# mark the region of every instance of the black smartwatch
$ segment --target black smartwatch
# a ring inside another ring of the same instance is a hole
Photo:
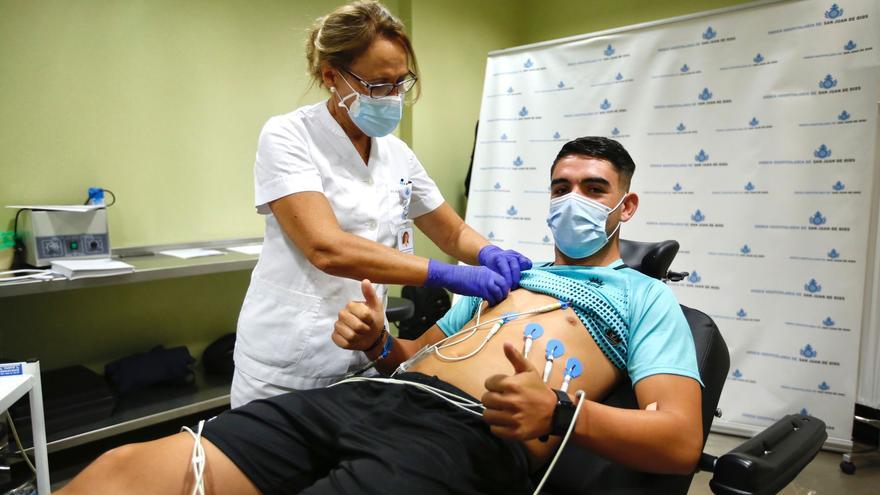
[[[575,410],[575,405],[570,399],[567,393],[559,390],[553,389],[557,397],[557,401],[552,418],[550,435],[564,436],[570,425],[574,416]]]

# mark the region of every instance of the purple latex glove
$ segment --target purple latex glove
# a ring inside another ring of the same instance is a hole
[[[443,287],[458,294],[479,297],[488,301],[490,305],[495,305],[506,297],[510,289],[509,285],[502,276],[488,268],[481,266],[453,265],[430,259],[428,269],[428,276],[425,282],[424,287]]]
[[[521,272],[532,268],[532,262],[526,257],[514,250],[503,250],[497,246],[491,244],[482,248],[479,252],[477,257],[479,264],[487,267],[504,277],[505,280],[512,290],[518,288]]]

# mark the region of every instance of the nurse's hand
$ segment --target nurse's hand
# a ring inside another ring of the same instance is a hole
[[[457,294],[479,297],[488,301],[491,307],[506,298],[511,285],[499,274],[484,266],[453,265],[430,259],[428,269],[428,276],[424,284],[425,287],[444,287]]]
[[[504,277],[511,289],[515,289],[519,287],[520,271],[531,269],[533,262],[515,250],[503,250],[497,246],[490,244],[480,250],[477,257],[479,264],[487,267]]]
[[[339,312],[337,321],[334,325],[332,337],[333,342],[341,348],[353,350],[365,350],[370,348],[381,335],[384,325],[384,313],[382,299],[378,297],[370,281],[365,279],[361,284],[364,301],[350,301],[343,310]]]

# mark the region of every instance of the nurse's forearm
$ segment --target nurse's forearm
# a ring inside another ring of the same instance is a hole
[[[477,254],[484,246],[488,245],[489,241],[465,223],[447,203],[443,203],[442,205],[429,213],[415,219],[416,226],[423,232],[445,253],[456,259],[472,265],[478,265]]]
[[[367,278],[376,283],[389,283],[421,286],[425,282],[428,272],[428,260],[404,253],[374,241],[346,232],[341,228],[329,203],[323,194],[311,191],[289,195],[269,203],[270,208],[288,237],[316,268],[328,274],[359,280]]]
[[[427,277],[428,269],[428,260],[393,249],[373,241],[340,230],[335,233],[326,235],[324,239],[313,243],[305,253],[311,263],[321,271],[331,275],[361,280],[367,278],[374,282],[383,284],[422,285]]]

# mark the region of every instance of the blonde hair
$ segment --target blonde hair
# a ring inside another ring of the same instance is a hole
[[[419,76],[417,60],[410,41],[405,32],[403,23],[392,15],[384,5],[374,0],[360,0],[340,7],[327,15],[316,19],[308,34],[305,44],[308,72],[313,84],[326,88],[321,73],[321,66],[324,61],[334,68],[347,68],[379,37],[399,42],[406,51],[411,72]],[[417,80],[416,94],[421,86]]]

